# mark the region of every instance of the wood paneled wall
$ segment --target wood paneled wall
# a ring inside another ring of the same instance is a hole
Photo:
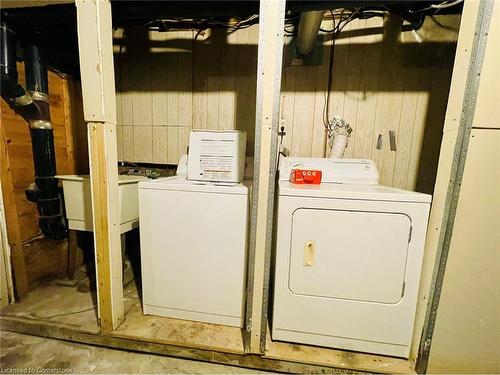
[[[391,17],[354,21],[345,28],[336,40],[333,73],[333,90],[330,100],[331,115],[339,115],[349,121],[354,130],[344,157],[373,158],[378,166],[383,184],[420,191],[432,191],[452,69],[459,20],[458,16],[443,16],[433,20],[428,19],[417,33],[406,31],[399,18]],[[141,29],[127,30],[124,40],[120,29],[115,32],[115,65],[117,73],[118,111],[118,147],[120,160],[159,163],[177,163],[179,155],[186,152],[190,129],[240,129],[248,132],[249,152],[253,152],[258,25],[229,34],[217,29],[195,36],[195,31],[180,31],[161,33]],[[328,76],[328,62],[331,46],[331,35],[323,35],[322,65],[283,68],[281,118],[286,130],[285,144],[295,156],[327,157],[326,136],[323,124],[323,114]],[[396,152],[389,149],[389,130],[396,133]],[[382,136],[382,149],[376,149],[378,135]],[[331,21],[324,21],[323,28],[331,28]]]
[[[249,144],[252,144],[255,118],[255,85],[258,26],[227,35],[224,30],[212,30],[195,37],[195,31],[178,31],[165,33],[151,32],[144,30],[127,30],[122,49],[122,54],[118,53],[122,30],[116,32],[115,59],[117,90],[118,144],[119,160],[176,164],[181,154],[186,153],[190,129],[239,129],[247,131]]]
[[[37,241],[29,241],[39,234],[38,215],[36,204],[26,199],[25,190],[34,180],[34,174],[31,139],[28,124],[7,105],[6,101],[1,100],[0,122],[1,162],[2,170],[1,176],[2,190],[7,220],[8,238],[12,253],[16,287],[19,297],[35,285],[38,280],[50,275],[59,274],[65,265],[64,260],[65,243],[60,241],[48,245]],[[79,84],[70,79],[62,77],[49,71],[49,101],[54,133],[57,173],[62,174],[88,173],[88,158],[86,134],[86,126],[83,119],[83,108]],[[24,64],[18,64],[20,81],[24,84]],[[19,281],[19,276],[25,279],[24,286]],[[26,275],[18,275],[22,271]]]

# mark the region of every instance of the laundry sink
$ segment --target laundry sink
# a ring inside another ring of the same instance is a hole
[[[92,208],[90,177],[87,175],[59,175],[55,177],[62,181],[64,196],[64,200],[69,229],[84,231],[93,231]],[[138,226],[138,182],[147,178],[143,176],[120,175],[118,179],[119,193],[120,233],[124,233]]]

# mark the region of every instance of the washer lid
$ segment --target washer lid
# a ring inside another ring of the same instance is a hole
[[[322,183],[318,185],[300,184],[293,184],[287,181],[279,181],[279,196],[286,196],[310,197],[325,198],[346,199],[367,200],[391,201],[406,202],[414,202],[431,203],[431,195],[388,187],[380,185],[349,184],[333,183]]]
[[[200,181],[187,180],[185,176],[179,175],[181,176],[166,177],[153,180],[145,181],[139,183],[139,189],[165,190],[174,191],[187,191],[211,193],[248,195],[248,188],[251,184],[251,181],[244,181],[238,184],[204,182]]]

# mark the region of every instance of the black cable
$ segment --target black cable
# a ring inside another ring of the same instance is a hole
[[[332,9],[330,12],[332,17],[333,27],[331,32],[333,33],[332,37],[330,53],[329,60],[328,77],[327,86],[327,91],[325,97],[325,102],[323,110],[323,121],[325,128],[329,129],[328,128],[330,122],[329,117],[330,98],[333,80],[333,71],[332,73],[333,67],[335,46],[336,32],[337,27],[335,23],[335,19]]]
[[[67,316],[74,315],[90,311],[96,310],[96,307],[93,307],[82,310],[65,313],[44,316],[44,315],[34,314],[32,315],[39,319],[54,319],[52,318]]]
[[[126,35],[126,29],[124,29],[122,35],[120,42],[119,50],[118,55],[118,79],[116,85],[116,91],[119,92],[121,91],[122,73],[122,52]]]
[[[335,17],[333,12],[331,9],[330,12],[332,17],[333,27],[331,31],[332,33],[332,40],[329,59],[328,77],[327,88],[325,98],[325,102],[323,110],[323,122],[326,129],[328,129],[331,122],[330,119],[330,99],[333,83],[333,69],[335,53],[335,41],[339,34],[348,23],[357,18],[362,13],[361,8],[356,8],[350,15],[344,18],[344,14],[345,8],[341,11],[339,23],[335,24]]]
[[[196,41],[198,37],[205,29],[198,29],[192,41],[192,65],[191,72],[192,76],[191,87],[191,92],[194,93],[195,91],[195,68],[194,68],[196,63],[195,58],[195,53]]]
[[[152,20],[143,25],[145,27],[152,30],[163,32],[168,31],[172,28],[181,29],[206,29],[212,27],[219,27],[227,29],[233,32],[240,29],[244,29],[258,23],[259,16],[256,14],[252,14],[245,18],[239,19],[236,23],[232,22],[230,23],[223,19],[214,17],[210,18],[190,19],[158,19]]]

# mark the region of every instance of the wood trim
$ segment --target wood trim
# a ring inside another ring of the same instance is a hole
[[[8,242],[11,250],[11,260],[14,278],[15,288],[15,292],[18,299],[23,298],[28,292],[28,285],[24,255],[21,237],[20,227],[18,221],[17,209],[15,199],[12,177],[10,170],[9,158],[7,150],[7,145],[8,139],[6,138],[5,131],[3,124],[3,114],[0,113],[0,132],[1,137],[0,142],[0,181],[1,181],[6,223],[10,223],[7,227]]]

